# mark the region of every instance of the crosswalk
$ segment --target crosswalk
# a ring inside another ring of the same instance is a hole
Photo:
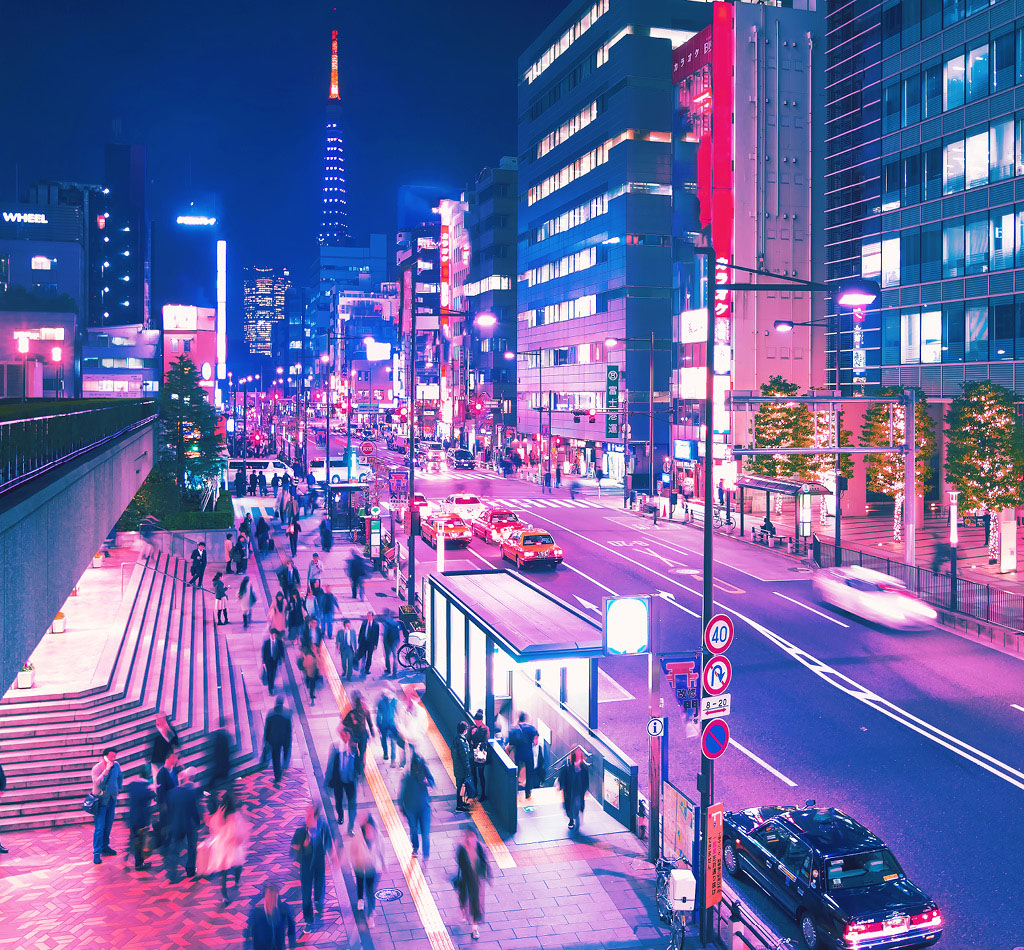
[[[481,479],[505,481],[505,477],[496,471],[482,469],[474,470],[452,470],[441,472],[425,472],[417,470],[415,478],[417,482],[430,482],[458,480],[463,478],[471,480]]]
[[[489,501],[494,505],[503,505],[514,509],[518,507],[572,509],[576,508],[605,509],[605,505],[585,499],[553,498],[531,498],[512,499],[497,498]]]

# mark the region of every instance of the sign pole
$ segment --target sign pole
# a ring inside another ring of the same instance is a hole
[[[655,864],[660,857],[661,797],[663,776],[662,765],[664,736],[660,734],[649,737],[649,787],[650,803],[648,849],[648,859]],[[654,719],[661,716],[661,667],[657,652],[660,646],[660,629],[661,607],[660,598],[652,598],[652,613],[650,625],[650,639],[648,656],[649,674],[649,708],[650,718]]]

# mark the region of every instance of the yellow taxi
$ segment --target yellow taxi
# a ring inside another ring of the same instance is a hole
[[[520,570],[527,565],[541,565],[555,568],[563,561],[563,550],[555,543],[551,534],[546,529],[525,528],[511,532],[500,541],[500,552],[503,559],[514,561]]]
[[[468,547],[472,538],[472,533],[470,527],[459,515],[451,513],[437,513],[426,518],[421,522],[420,536],[427,543],[436,548],[438,534],[443,532],[445,547]]]

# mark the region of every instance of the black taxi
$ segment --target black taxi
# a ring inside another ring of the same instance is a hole
[[[803,806],[765,806],[724,814],[723,864],[730,875],[744,874],[776,901],[797,922],[804,945],[810,950],[827,947],[843,950],[902,950],[933,945],[941,938],[943,922],[937,905],[907,878],[898,861],[881,840],[861,824],[836,808],[815,808],[812,801]]]

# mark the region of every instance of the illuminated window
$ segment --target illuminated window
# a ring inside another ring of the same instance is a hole
[[[576,226],[606,213],[608,209],[608,194],[598,196],[583,204],[545,222],[537,228],[534,234],[534,243],[539,243],[554,235],[565,232]]]
[[[537,144],[537,158],[540,159],[554,148],[568,140],[573,135],[586,127],[598,117],[598,104],[596,100],[544,138]]]
[[[51,270],[53,260],[47,256],[39,255],[31,257],[31,270],[38,270],[47,271]]]
[[[524,74],[525,81],[530,84],[538,78],[553,64],[555,60],[568,50],[570,46],[592,27],[598,18],[608,11],[610,0],[598,0],[588,12],[542,54],[540,58],[529,67]]]
[[[531,205],[582,177],[608,160],[610,150],[623,141],[630,140],[638,137],[635,130],[629,129],[603,143],[596,148],[585,153],[576,160],[532,187],[528,191],[528,205]]]
[[[597,263],[597,247],[590,247],[583,250],[537,267],[528,269],[520,277],[530,287],[580,271],[593,266]]]

